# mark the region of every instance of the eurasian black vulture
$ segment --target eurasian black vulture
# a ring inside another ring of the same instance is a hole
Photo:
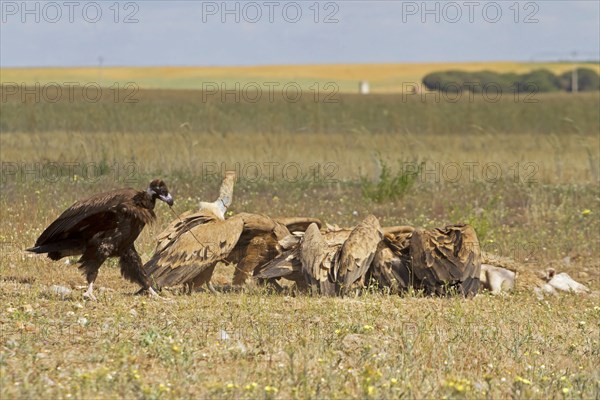
[[[51,260],[58,260],[66,256],[82,255],[78,261],[89,285],[84,295],[92,300],[96,299],[93,293],[93,285],[101,266],[108,257],[118,257],[122,276],[141,285],[143,290],[148,290],[152,295],[156,295],[147,274],[144,272],[141,260],[133,244],[146,224],[152,223],[156,218],[154,211],[155,201],[159,199],[172,206],[173,200],[164,182],[158,178],[151,182],[146,190],[140,191],[130,188],[109,191],[78,201],[62,213],[53,223],[49,225],[36,241],[35,246],[26,250],[35,253],[46,253]]]

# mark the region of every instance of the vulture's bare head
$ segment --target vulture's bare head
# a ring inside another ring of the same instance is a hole
[[[159,199],[165,202],[170,206],[174,205],[174,200],[169,192],[165,182],[160,179],[154,179],[149,185],[147,192],[151,196],[153,200]]]

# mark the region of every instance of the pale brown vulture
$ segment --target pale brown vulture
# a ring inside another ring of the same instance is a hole
[[[233,277],[233,285],[240,285],[244,284],[248,278],[259,272],[258,268],[274,258],[282,252],[283,248],[280,242],[288,239],[292,235],[286,226],[277,220],[264,215],[242,213],[241,216],[244,221],[244,227],[243,232],[234,251],[227,260],[236,264]]]
[[[437,228],[430,230],[416,229],[412,234],[409,247],[411,262],[411,268],[413,275],[415,288],[424,289],[427,294],[446,295],[455,291],[466,296],[473,296],[479,291],[481,262],[480,246],[474,229],[468,225],[451,225],[444,228]]]
[[[341,247],[339,256],[335,263],[334,271],[334,278],[339,286],[339,292],[342,294],[348,293],[354,287],[360,288],[365,286],[365,276],[371,265],[379,244],[383,238],[383,232],[377,218],[373,215],[369,215],[359,224],[352,231]]]
[[[392,294],[396,294],[404,292],[413,286],[413,282],[411,273],[409,247],[410,239],[415,228],[408,226],[383,227],[384,237],[383,241],[379,243],[373,262],[372,266],[367,273],[366,281],[372,284],[375,284],[381,289]]]
[[[244,224],[242,219],[238,216],[223,220],[218,219],[211,213],[201,211],[188,216],[187,221],[197,221],[194,225],[186,228],[186,224],[174,223],[175,230],[166,230],[160,235],[156,250],[153,256],[143,267],[155,286],[159,288],[175,286],[181,284],[186,284],[190,293],[192,288],[209,283],[214,269],[217,263],[226,259],[234,248],[242,232]]]
[[[312,291],[323,295],[334,296],[339,290],[339,285],[336,284],[334,273],[336,269],[336,264],[341,248],[353,231],[336,229],[322,234],[316,224],[312,224],[306,231],[301,243],[299,255],[303,275]]]
[[[155,253],[144,267],[155,285],[159,287],[170,287],[182,284],[187,285],[189,293],[194,288],[209,283],[216,265],[222,261],[236,264],[234,275],[234,284],[242,284],[247,278],[255,273],[255,269],[278,255],[285,248],[279,243],[287,241],[291,234],[285,225],[267,216],[256,214],[241,213],[224,220],[216,219],[212,214],[201,211],[187,216],[186,221],[198,221],[188,228],[185,223],[177,222],[171,225],[176,229],[162,233]],[[295,219],[293,224],[299,224]]]
[[[236,175],[235,171],[226,171],[225,176],[221,184],[219,192],[219,197],[213,202],[199,202],[199,211],[195,212],[186,212],[179,216],[161,233],[157,237],[157,243],[153,257],[143,268],[154,272],[161,264],[166,262],[164,257],[171,256],[172,250],[167,249],[179,240],[181,236],[197,226],[225,220],[225,214],[233,201],[233,192],[236,179]],[[209,252],[215,250],[210,242],[206,242],[206,237],[203,237],[204,241],[204,250],[206,261],[209,262]],[[186,239],[190,238],[196,242],[191,244],[187,243],[183,240],[182,245],[187,246],[197,247],[199,243],[203,243],[192,232]],[[213,292],[216,292],[209,280],[206,283],[209,289]],[[206,235],[206,228],[202,228],[198,233],[200,235]],[[203,275],[206,275],[208,270],[212,272],[214,265],[204,271]],[[153,284],[156,283],[157,277],[153,276]],[[158,287],[171,285],[162,285],[158,284]],[[190,291],[193,287],[189,286]],[[171,279],[175,279],[172,275]]]
[[[162,200],[172,207],[173,201],[165,183],[161,180],[155,178],[144,192],[128,188],[101,193],[75,203],[61,214],[40,236],[33,247],[26,250],[36,253],[46,253],[51,260],[58,260],[66,256],[82,255],[78,261],[81,269],[86,276],[89,287],[83,295],[95,301],[93,285],[101,265],[108,257],[118,257],[122,276],[142,286],[142,290],[148,290],[152,295],[156,295],[142,266],[141,259],[133,244],[146,224],[152,223],[156,218],[154,208],[156,199]]]
[[[213,203],[200,202],[200,211],[184,213],[169,225],[158,237],[158,242],[153,256],[144,267],[157,287],[170,287],[181,284],[185,285],[189,293],[195,288],[206,284],[211,291],[216,292],[210,282],[215,266],[221,261],[235,264],[233,284],[240,285],[256,272],[256,268],[274,258],[287,246],[286,242],[293,238],[287,227],[296,230],[304,230],[312,222],[321,223],[315,218],[289,218],[273,219],[263,215],[242,213],[225,220],[225,212],[232,202],[235,179],[235,172],[226,172],[220,191],[219,198]]]
[[[292,247],[299,242],[299,238],[290,232],[304,232],[310,224],[322,225],[319,219],[307,217],[289,217],[271,218],[264,215],[243,213],[242,217],[244,221],[244,230],[236,247],[227,260],[237,265],[234,271],[233,285],[243,285],[251,277],[258,274],[263,265],[274,259],[284,251]]]
[[[199,212],[186,212],[181,215],[175,220],[157,236],[157,245],[154,253],[159,253],[169,246],[182,234],[188,231],[195,226],[218,220],[225,220],[225,214],[232,202],[236,175],[235,171],[226,171],[225,176],[220,187],[218,199],[213,202],[199,202]]]
[[[328,225],[326,232],[321,232],[316,224],[309,226],[296,249],[290,249],[261,268],[257,277],[265,279],[272,279],[283,278],[294,281],[301,290],[308,288],[315,293],[331,296],[348,293],[352,289],[359,289],[365,286],[365,278],[371,265],[379,244],[382,239],[383,233],[376,217],[370,215],[353,229],[341,229],[336,226]]]
[[[256,273],[254,277],[260,280],[275,282],[282,278],[289,280],[295,283],[299,289],[304,290],[308,289],[309,287],[310,278],[305,276],[303,273],[303,266],[300,257],[300,248],[297,244],[286,250],[272,260],[261,266],[260,270]]]

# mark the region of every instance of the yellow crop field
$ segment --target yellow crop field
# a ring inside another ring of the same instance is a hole
[[[341,92],[351,93],[358,91],[358,81],[365,80],[369,82],[374,93],[393,93],[402,91],[402,83],[419,83],[425,75],[433,72],[451,70],[476,71],[488,70],[501,73],[524,73],[538,69],[547,69],[556,74],[561,74],[574,68],[588,68],[600,73],[600,65],[588,63],[532,63],[499,61],[494,62],[444,63],[369,64],[294,65],[221,67],[121,67],[41,68],[3,68],[0,80],[1,84],[14,83],[38,84],[76,82],[82,85],[86,83],[97,83],[103,86],[133,82],[141,88],[201,89],[203,84],[212,83],[232,90],[237,82],[242,86],[254,82],[262,85],[266,82],[289,83],[297,83],[303,87],[330,82],[334,82]]]

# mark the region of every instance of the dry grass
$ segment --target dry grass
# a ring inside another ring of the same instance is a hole
[[[56,132],[34,133],[4,133],[0,138],[3,162],[18,163],[18,170],[14,175],[4,172],[6,180],[42,180],[46,174],[51,180],[57,173],[51,168],[54,163],[66,171],[65,163],[77,163],[73,170],[85,180],[95,180],[100,172],[91,166],[86,175],[85,164],[92,162],[97,166],[104,165],[109,169],[106,174],[126,180],[134,170],[133,177],[156,174],[208,178],[225,169],[236,169],[245,179],[252,180],[257,176],[275,181],[294,181],[299,170],[303,174],[301,181],[315,181],[328,183],[357,180],[361,175],[375,180],[380,174],[382,160],[395,170],[415,171],[420,162],[426,163],[417,179],[423,183],[437,183],[450,180],[459,183],[487,182],[494,184],[501,180],[538,186],[542,184],[587,184],[599,181],[600,141],[597,135],[571,134],[537,135],[502,135],[489,132],[467,133],[460,135],[423,135],[410,133],[376,134],[353,132],[334,134],[245,134],[194,133],[181,130],[173,132],[151,133],[78,133]]]
[[[176,303],[169,304],[131,296],[134,287],[124,284],[114,269],[104,267],[99,283],[116,291],[101,296],[99,303],[83,303],[79,292],[64,299],[47,293],[46,284],[80,281],[73,269],[30,260],[19,274],[45,269],[52,278],[39,278],[30,285],[2,281],[2,347],[0,372],[3,398],[324,398],[510,398],[595,398],[598,394],[598,319],[600,315],[597,299],[568,296],[539,302],[529,292],[507,297],[478,296],[475,300],[410,298],[370,295],[357,299],[322,299],[273,295],[258,291],[212,295],[205,293],[176,297]]]
[[[279,134],[170,131],[158,132],[5,132],[0,135],[0,153],[2,162],[0,243],[0,396],[4,398],[353,398],[597,398],[600,394],[600,336],[598,297],[562,296],[541,301],[527,290],[499,298],[483,294],[472,300],[389,296],[371,293],[359,298],[331,299],[271,294],[257,287],[215,296],[201,291],[190,296],[167,293],[176,302],[165,303],[131,295],[137,288],[121,279],[114,260],[101,268],[97,284],[106,289],[97,303],[83,302],[79,288],[85,281],[74,266],[25,255],[22,250],[32,244],[43,228],[74,200],[102,190],[127,185],[143,187],[153,175],[164,177],[175,196],[177,213],[196,208],[198,199],[211,200],[216,196],[219,178],[211,166],[230,168],[240,163],[242,179],[236,187],[233,212],[249,211],[280,215],[312,215],[340,225],[353,225],[371,211],[386,225],[408,224],[428,227],[463,221],[473,224],[486,250],[510,256],[534,271],[551,266],[600,291],[600,197],[598,170],[600,144],[598,134],[557,127],[554,135],[534,133],[511,134],[488,131],[441,135],[400,132],[373,134],[359,130],[328,134],[288,132]],[[385,164],[397,175],[425,161],[425,169],[410,188],[375,201],[365,194],[365,185],[387,193],[386,180],[378,180]],[[157,205],[158,223],[145,229],[136,244],[145,261],[151,256],[155,236],[174,217],[163,204]],[[281,166],[295,161],[307,175],[297,181],[294,175],[283,176]],[[216,283],[223,288],[231,281],[231,268],[217,269]],[[502,179],[485,176],[483,168],[493,162],[502,168]],[[307,172],[314,165],[337,167],[331,177]],[[75,289],[64,298],[51,292],[52,284]],[[263,179],[253,180],[252,162],[261,166]],[[454,180],[451,162],[461,166],[462,178]],[[272,180],[264,163],[279,162]],[[87,175],[81,165],[95,163]],[[470,178],[467,165],[476,166]]]
[[[243,84],[250,82],[297,82],[306,87],[316,83],[335,82],[342,92],[356,93],[358,89],[358,81],[367,80],[371,83],[372,90],[377,93],[397,93],[401,91],[403,82],[420,83],[424,76],[432,72],[454,69],[469,71],[489,70],[504,73],[508,72],[521,73],[543,68],[559,74],[572,69],[575,64],[567,63],[526,63],[497,61],[481,63],[445,63],[371,64],[307,65],[258,66],[248,67],[104,67],[101,71],[96,67],[78,68],[3,68],[0,83],[14,82],[31,84],[37,82],[44,84],[50,82],[97,82],[108,87],[117,82],[123,84],[133,81],[143,88],[201,88],[203,82],[222,82],[232,86],[236,82]],[[578,67],[592,69],[600,73],[600,66],[592,63],[578,63]]]

